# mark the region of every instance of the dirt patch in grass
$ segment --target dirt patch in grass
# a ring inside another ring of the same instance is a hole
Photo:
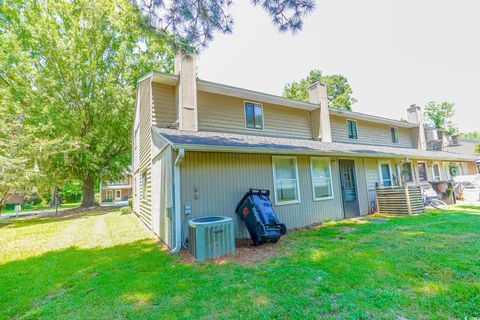
[[[279,249],[282,245],[283,240],[285,236],[276,243],[266,243],[256,247],[250,244],[252,242],[248,239],[237,240],[235,254],[215,259],[209,259],[208,262],[212,262],[216,264],[234,263],[242,265],[250,265],[260,263],[270,259],[276,256],[281,252]],[[181,250],[180,255],[183,262],[189,264],[197,263],[192,255],[186,250]]]

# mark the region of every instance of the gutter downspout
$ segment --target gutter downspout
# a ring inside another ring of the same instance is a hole
[[[183,162],[185,154],[185,149],[180,148],[174,164],[174,217],[173,221],[174,227],[174,241],[175,245],[171,252],[172,253],[176,253],[180,250],[182,246],[181,235],[181,210],[180,205],[181,199],[180,201],[181,196],[180,183],[181,179],[180,178],[180,166]]]

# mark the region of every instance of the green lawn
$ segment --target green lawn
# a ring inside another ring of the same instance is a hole
[[[27,209],[22,208],[23,213],[24,212],[37,211],[50,210],[55,209],[55,207],[51,208],[53,207],[47,206],[49,207],[43,207],[37,206]],[[60,209],[66,209],[78,207],[80,204],[80,202],[76,203],[69,203],[61,204],[57,207]],[[5,209],[0,213],[4,214],[11,213],[15,213],[15,209]]]
[[[279,245],[279,255],[257,265],[241,265],[231,262],[223,264],[186,264],[177,256],[168,255],[141,225],[134,215],[122,215],[118,212],[106,212],[68,219],[42,218],[19,221],[12,224],[0,223],[0,317],[30,319],[197,319],[320,319],[461,319],[480,316],[480,207],[465,207],[448,212],[432,212],[418,216],[393,218],[383,223],[356,223],[350,222],[330,223],[323,227],[293,232]]]

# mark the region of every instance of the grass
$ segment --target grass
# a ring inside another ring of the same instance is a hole
[[[2,245],[0,252],[0,318],[45,319],[267,319],[460,319],[480,316],[480,207],[464,206],[448,212],[434,211],[419,216],[391,218],[383,223],[332,222],[320,228],[291,232],[279,246],[280,255],[255,265],[239,265],[233,262],[192,264],[184,264],[180,258],[167,253],[133,215],[120,215],[118,211],[94,214],[69,219],[41,218],[0,223],[0,237]]]
[[[27,209],[22,208],[22,212],[39,211],[48,210],[52,210],[56,208],[54,207],[49,207],[51,206],[44,207],[38,206],[34,206],[34,207]],[[57,207],[60,209],[68,209],[78,207],[80,204],[80,202],[76,203],[67,203],[61,204]],[[5,209],[0,213],[4,214],[11,213],[15,213],[15,209]]]

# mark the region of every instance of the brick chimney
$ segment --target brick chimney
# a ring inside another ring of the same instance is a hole
[[[427,149],[426,137],[423,120],[422,111],[420,107],[414,104],[407,109],[407,121],[413,123],[418,124],[418,128],[413,130],[412,131],[412,140],[414,143],[414,147],[418,149],[425,150]]]
[[[332,137],[331,132],[329,111],[328,104],[327,90],[325,85],[317,81],[308,88],[309,94],[309,102],[311,103],[320,105],[320,108],[311,112],[312,120],[312,126],[313,136],[314,140],[319,140],[325,142],[332,142]]]
[[[192,131],[198,131],[197,99],[196,72],[196,58],[194,54],[184,53],[177,53],[175,57],[174,74],[180,78],[176,90],[176,114],[179,125],[179,130]]]

